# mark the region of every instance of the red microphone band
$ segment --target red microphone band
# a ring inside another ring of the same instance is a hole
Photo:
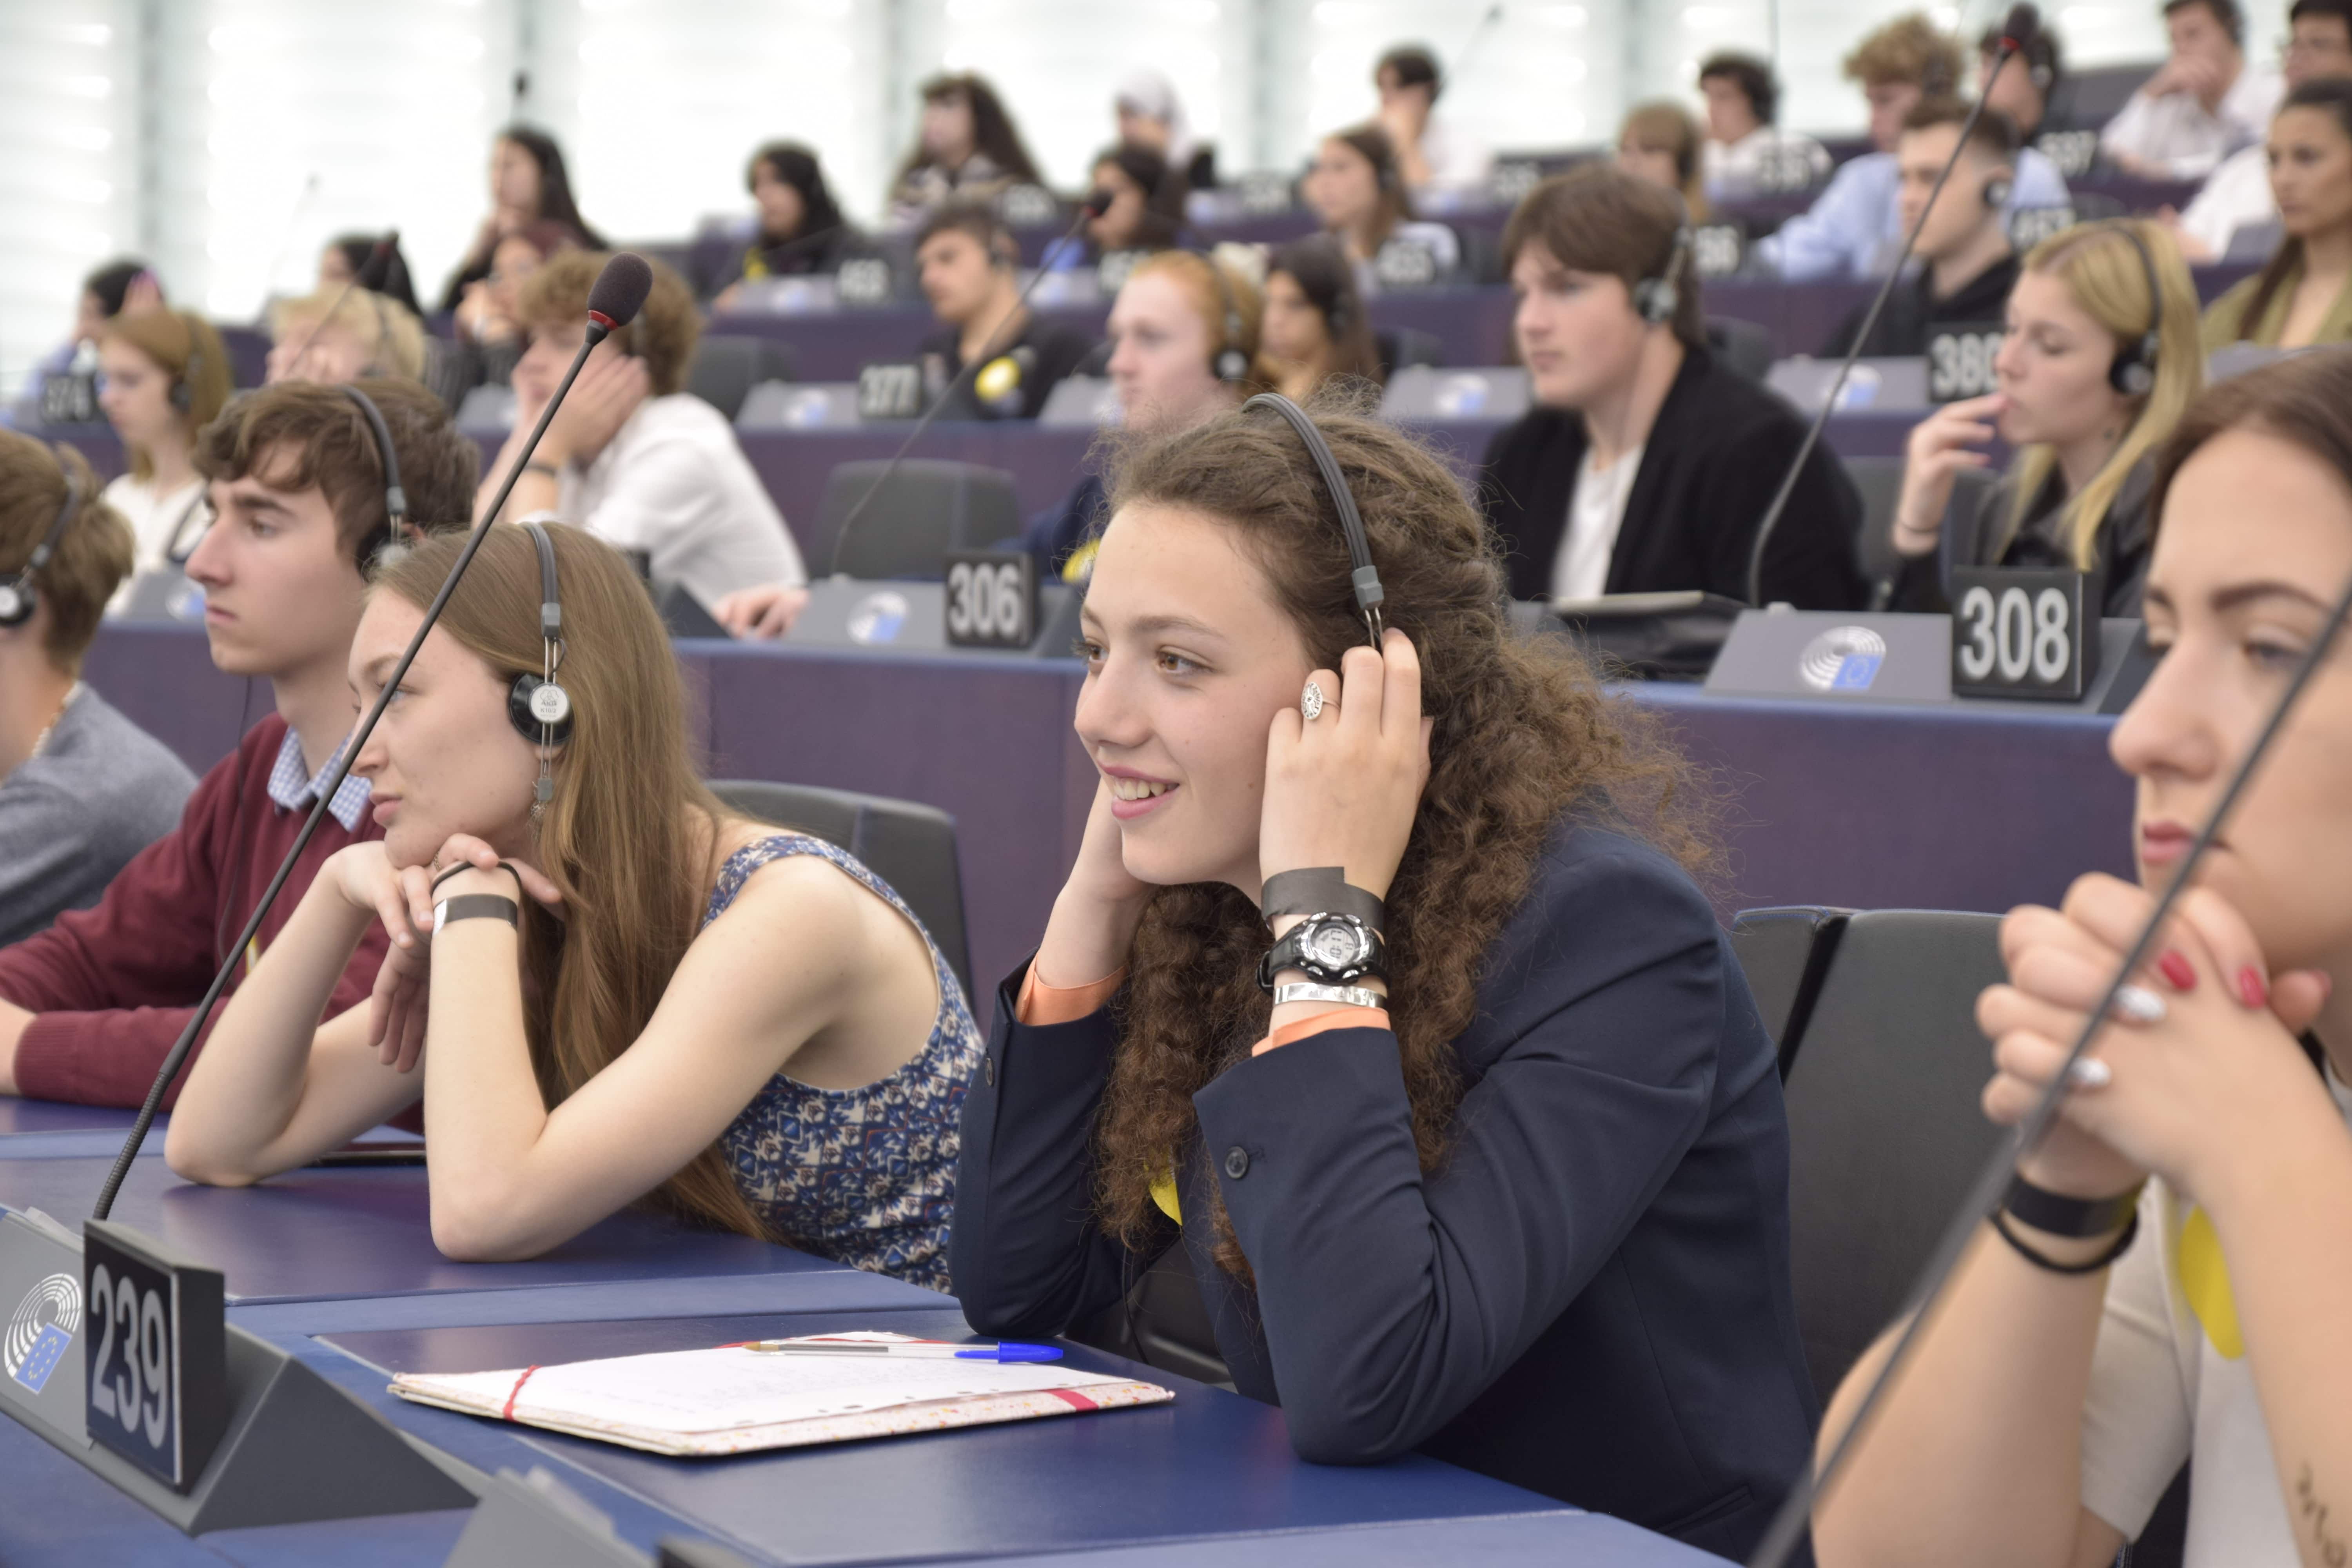
[[[587,313],[593,322],[608,332],[615,330],[616,323],[612,317],[602,311],[592,309]]]

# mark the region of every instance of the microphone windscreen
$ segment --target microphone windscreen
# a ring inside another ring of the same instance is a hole
[[[1098,186],[1089,191],[1081,205],[1090,216],[1097,218],[1105,216],[1115,198],[1113,193],[1105,188]]]
[[[635,253],[621,252],[612,256],[591,288],[587,303],[590,314],[601,318],[612,330],[629,324],[642,308],[651,290],[653,277],[649,264]]]
[[[382,292],[387,280],[393,255],[398,241],[398,229],[388,231],[370,250],[355,277],[359,287],[373,292]]]
[[[2005,47],[2014,52],[2021,52],[2031,47],[2040,30],[2040,18],[2037,6],[2022,1],[2011,8],[2003,25],[2002,40]]]

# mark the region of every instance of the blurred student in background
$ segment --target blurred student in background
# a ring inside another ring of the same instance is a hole
[[[362,289],[345,292],[341,287],[331,291],[274,304],[269,314],[273,344],[268,357],[265,381],[272,384],[292,379],[341,384],[369,376],[423,377],[426,355],[425,335],[416,317],[393,300]]]
[[[2197,337],[2196,292],[2185,264],[2161,226],[2144,220],[2112,220],[2072,228],[2042,242],[2027,256],[2006,308],[2007,332],[1995,361],[1999,389],[1990,395],[1947,404],[1912,431],[1893,529],[1893,549],[1905,562],[1893,595],[1897,609],[1946,610],[1939,563],[2071,568],[2102,574],[2105,616],[2138,616],[2148,562],[2153,456],[2202,386],[2204,356]],[[1969,537],[1941,543],[1958,472],[1990,461],[1979,448],[1997,436],[2017,451],[2010,473],[1978,503]],[[2154,352],[2142,346],[2154,323]]]
[[[1444,85],[1434,54],[1420,45],[1391,48],[1376,64],[1373,81],[1380,99],[1376,122],[1390,137],[1402,186],[1412,195],[1435,198],[1476,191],[1483,186],[1492,170],[1492,153],[1448,115],[1439,114],[1435,106]]]
[[[1907,114],[1896,154],[1901,177],[1900,216],[1906,233],[1926,216],[1914,252],[1914,277],[1895,288],[1859,353],[1874,357],[1921,355],[1938,325],[1999,321],[2020,269],[2001,206],[2015,174],[2016,139],[2006,115],[1989,109],[1979,117],[1940,196],[1929,205],[1937,179],[1959,142],[1970,107],[1958,99],[1926,99]],[[1827,358],[1853,352],[1869,306],[1857,306],[1819,351]]]
[[[1374,264],[1384,247],[1395,242],[1417,246],[1426,251],[1437,277],[1454,272],[1460,264],[1459,238],[1444,224],[1415,220],[1410,192],[1403,182],[1391,137],[1380,125],[1363,125],[1326,137],[1301,184],[1300,196],[1359,269],[1359,285],[1368,292],[1374,287]]]
[[[1236,266],[1186,251],[1166,250],[1142,259],[1125,279],[1108,317],[1108,375],[1118,395],[1123,428],[1150,437],[1186,429],[1235,406],[1244,396],[1265,389],[1260,350],[1263,300],[1259,288]],[[1098,473],[1084,473],[1063,504],[1032,521],[1023,542],[1038,561],[1041,574],[1076,583],[1086,580],[1103,519],[1105,488]]]
[[[89,906],[131,858],[173,828],[195,780],[177,757],[79,682],[81,662],[99,628],[103,607],[133,567],[132,538],[123,521],[98,498],[96,479],[79,453],[0,431],[0,576],[20,577],[44,538],[65,518],[48,559],[28,578],[35,599],[29,619],[0,629],[0,943],[15,942],[46,929],[63,911]]]
[[[2031,145],[2043,132],[2064,129],[2049,123],[2050,111],[2064,82],[2062,45],[2054,28],[2046,18],[2023,50],[1996,73],[2003,33],[1999,24],[1988,27],[1979,39],[1978,95],[1986,100],[1988,110],[2005,113],[2016,128],[2021,145]]]
[[[209,518],[204,508],[205,484],[193,461],[196,433],[222,412],[234,388],[226,347],[211,324],[194,312],[159,310],[120,316],[107,325],[100,342],[100,405],[123,445],[130,469],[106,485],[103,500],[132,530],[134,573],[185,558]]]
[[[266,680],[275,705],[200,782],[173,831],[132,858],[93,909],[64,914],[47,930],[0,951],[0,1094],[135,1108],[317,801],[355,717],[346,663],[370,569],[389,536],[383,464],[364,414],[343,388],[291,381],[239,398],[200,433],[196,457],[216,518],[187,560],[187,574],[205,592],[205,627],[213,663],[226,674]],[[358,384],[382,411],[415,525],[423,530],[464,525],[472,503],[480,450],[454,428],[441,403],[415,384],[378,378]],[[363,777],[341,785],[251,949],[229,973],[230,995],[277,939],[311,879],[335,849],[378,836]],[[333,992],[338,1011],[366,999],[384,947],[380,932],[361,942]]]
[[[1382,379],[1376,342],[1356,280],[1356,272],[1333,238],[1315,235],[1280,247],[1266,262],[1262,356],[1274,388],[1304,406],[1334,380],[1354,378],[1375,383]]]
[[[2352,78],[2326,78],[2306,82],[2288,95],[2269,130],[2270,176],[2283,236],[2262,271],[2228,289],[2206,312],[2203,337],[2208,351],[2242,341],[2271,347],[2293,348],[2352,340]]]
[[[1182,106],[1172,82],[1161,72],[1147,69],[1130,74],[1119,86],[1113,104],[1118,142],[1148,147],[1160,154],[1171,168],[1182,174],[1189,190],[1213,189],[1217,182],[1214,148],[1192,138]]]
[[[1994,1227],[1983,1226],[1811,1526],[1822,1568],[1914,1568],[1920,1563],[2105,1564],[2146,1527],[2173,1479],[2189,1467],[2185,1561],[2236,1568],[2326,1568],[2347,1555],[2342,1500],[2352,1495],[2352,1358],[2342,1328],[2352,1285],[2352,686],[2342,645],[2322,659],[2138,973],[2138,1007],[2100,1028],[2043,1142],[2020,1166]],[[2268,365],[2215,385],[2195,404],[2160,455],[2146,632],[2158,662],[2108,738],[2111,757],[2134,780],[2137,884],[2099,873],[2077,879],[2060,908],[2013,909],[2000,931],[2007,982],[1982,992],[1975,1014],[1993,1049],[1984,1114],[2012,1127],[2047,1090],[2135,939],[2279,703],[2352,570],[2352,363],[2333,353]],[[1835,1443],[1886,1354],[1884,1342],[1857,1363],[1832,1405],[1820,1444]]]
[[[1888,22],[1865,37],[1843,63],[1846,76],[1861,84],[1869,105],[1869,132],[1877,151],[1842,163],[1812,206],[1757,243],[1756,255],[1790,281],[1881,276],[1894,262],[1905,236],[1900,215],[1901,174],[1895,153],[1906,116],[1922,97],[1952,97],[1958,90],[1962,61],[1958,45],[1924,15],[1914,13]],[[2054,164],[2040,152],[2027,146],[2018,151],[2015,178],[2003,205],[2005,216],[2025,207],[2056,207],[2069,204],[2068,187]]]
[[[333,237],[321,250],[319,259],[315,292],[329,296],[356,282],[381,243],[390,240],[381,287],[373,290],[421,317],[424,312],[415,292],[411,271],[397,237],[354,233]]]
[[[1614,156],[1619,169],[1675,193],[1682,199],[1688,220],[1703,224],[1711,216],[1701,168],[1704,139],[1696,121],[1678,104],[1659,100],[1636,106],[1627,115],[1620,132]]]
[[[723,415],[683,388],[701,325],[690,290],[673,268],[656,261],[651,292],[635,320],[614,331],[594,350],[521,473],[502,515],[510,521],[541,518],[572,523],[621,549],[646,552],[653,576],[679,584],[714,614],[731,593],[747,588],[798,590],[807,578],[793,537]],[[585,337],[590,290],[607,257],[575,249],[538,268],[521,291],[522,321],[529,344],[515,370],[516,417],[505,447],[486,472],[475,504],[487,507]]]
[[[2101,134],[2102,154],[2126,173],[2154,180],[2197,179],[2210,174],[2230,153],[2261,138],[2281,97],[2281,79],[2267,66],[2250,63],[2244,54],[2245,16],[2238,0],[2166,0],[2162,9],[2171,50],[2164,65],[2136,92]]]
[[[1538,406],[1496,436],[1482,462],[1480,500],[1504,558],[1512,596],[1525,601],[1695,588],[1745,601],[1755,531],[1803,434],[1804,420],[1773,394],[1719,363],[1706,346],[1700,295],[1675,195],[1597,162],[1543,182],[1520,203],[1505,230],[1503,253],[1518,301],[1514,328]],[[1807,608],[1854,608],[1866,592],[1853,548],[1863,503],[1834,455],[1817,448],[1809,457],[1763,561],[1763,598]]]
[[[2214,170],[2177,220],[2177,237],[2186,256],[2193,262],[2219,261],[2230,254],[2232,237],[2240,229],[2272,225],[2280,216],[2272,187],[2271,154],[2267,135],[2231,154]],[[2296,0],[2290,11],[2290,37],[2284,52],[2284,80],[2289,93],[2320,79],[2352,77],[2352,0]],[[2167,207],[2158,216],[2170,221],[2172,212]]]
[[[991,84],[975,74],[936,75],[921,85],[922,110],[918,142],[898,172],[889,201],[894,223],[908,226],[919,221],[924,213],[950,199],[988,200],[1013,185],[1040,184],[1038,171],[1012,118]]]
[[[757,207],[756,230],[731,259],[730,269],[711,281],[715,310],[730,310],[740,294],[740,285],[776,277],[829,275],[838,271],[844,260],[875,254],[873,246],[842,216],[815,153],[796,142],[774,142],[755,151],[746,172],[746,186]]]
[[[459,367],[455,376],[462,390],[483,384],[509,385],[528,338],[521,323],[521,290],[537,268],[561,251],[578,248],[569,227],[543,219],[530,223],[499,239],[494,250],[492,270],[483,279],[468,285],[455,317],[457,337],[451,346]]]
[[[1832,160],[1819,141],[1780,129],[1777,123],[1780,86],[1769,62],[1741,51],[1727,50],[1710,56],[1699,65],[1698,84],[1706,101],[1707,126],[1703,165],[1706,194],[1719,201],[1763,192],[1807,189],[1830,176]]]
[[[144,261],[126,258],[104,264],[85,276],[78,298],[71,336],[39,361],[26,383],[26,402],[37,420],[43,386],[52,377],[95,374],[98,342],[106,324],[123,314],[161,308],[166,301],[159,280]]]
[[[1142,144],[1122,143],[1099,153],[1088,176],[1093,188],[1108,194],[1112,201],[1101,216],[1090,218],[1085,226],[1087,257],[1098,260],[1104,254],[1131,250],[1157,251],[1178,245],[1185,227],[1186,186],[1183,174],[1160,153]]]
[[[1041,317],[1020,302],[1019,247],[1013,236],[986,206],[959,200],[933,210],[917,232],[915,249],[919,285],[940,325],[920,343],[929,388],[956,387],[942,418],[1036,418],[1053,385],[1072,373],[1094,348],[1093,338],[1063,322]]]
[[[605,242],[583,219],[573,197],[564,158],[558,144],[546,132],[523,125],[509,125],[494,140],[489,167],[489,184],[492,206],[445,291],[440,309],[454,311],[463,300],[467,285],[484,279],[492,268],[498,240],[536,221],[556,222],[569,231],[572,243],[586,248],[603,249]]]

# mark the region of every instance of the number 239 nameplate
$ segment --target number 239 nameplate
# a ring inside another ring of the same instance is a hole
[[[2063,569],[1965,567],[1952,571],[1952,687],[1955,696],[2069,700],[2080,699],[2098,674],[2101,593],[2097,577]]]
[[[89,1437],[181,1492],[199,1478],[227,1422],[223,1275],[164,1250],[142,1236],[120,1226],[91,1220],[84,1227],[83,1271],[87,1427]]]

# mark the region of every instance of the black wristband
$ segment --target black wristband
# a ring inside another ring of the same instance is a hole
[[[1279,916],[1330,912],[1349,915],[1377,931],[1384,931],[1384,906],[1381,899],[1346,882],[1342,867],[1306,868],[1279,873],[1266,879],[1262,889],[1261,919],[1269,925]]]
[[[2136,1207],[2115,1243],[2105,1252],[2080,1263],[2062,1263],[2038,1251],[2019,1237],[2011,1227],[2005,1214],[1998,1210],[1989,1217],[1990,1225],[2013,1249],[2032,1265],[2045,1271],[2070,1276],[2092,1274],[2106,1268],[2128,1250],[2136,1237],[2139,1224],[2138,1213]]]
[[[478,894],[456,897],[443,901],[436,906],[435,934],[449,924],[470,919],[498,919],[519,931],[520,907],[517,901],[497,895]]]
[[[437,892],[442,884],[461,872],[471,869],[485,869],[469,861],[462,861],[444,869],[431,882],[431,891]],[[520,874],[513,865],[501,859],[496,863],[494,869],[505,870],[514,877],[519,893],[522,890]]]
[[[2000,1207],[2021,1222],[2046,1234],[2075,1238],[2089,1238],[2111,1234],[2123,1226],[2136,1209],[2145,1182],[2118,1195],[2098,1200],[2082,1199],[2054,1193],[2031,1184],[2021,1174],[2014,1176]]]

